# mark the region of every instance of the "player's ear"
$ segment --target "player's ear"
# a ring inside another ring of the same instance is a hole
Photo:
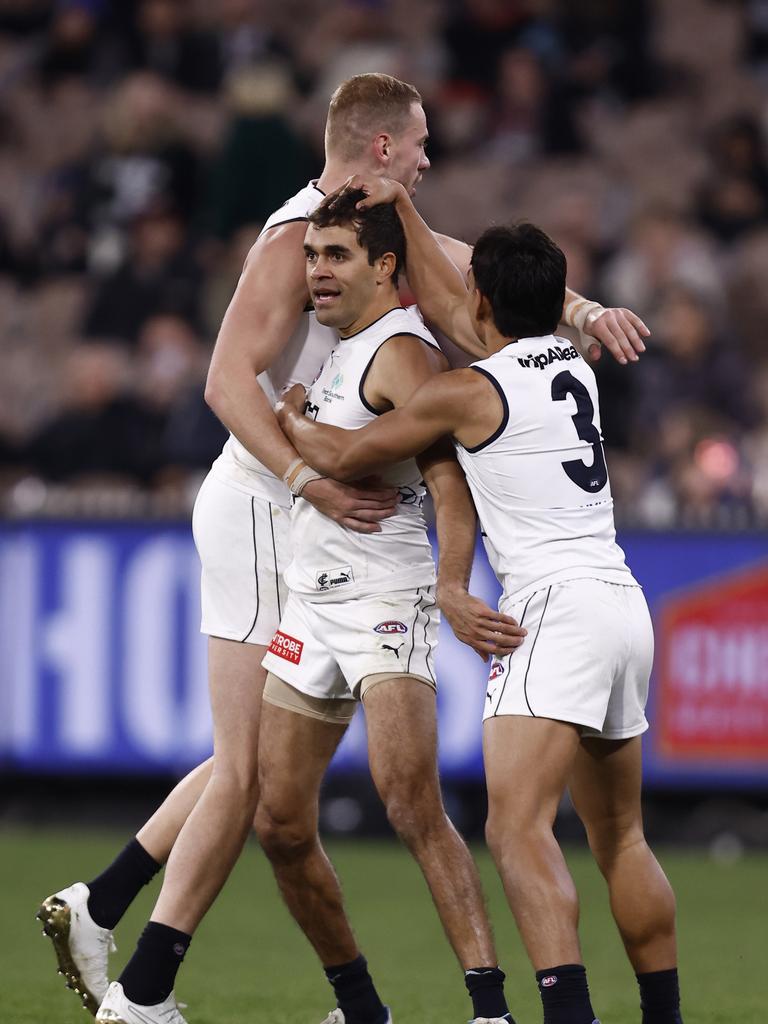
[[[376,160],[381,165],[388,166],[390,162],[391,156],[392,140],[390,135],[386,133],[380,133],[373,139],[373,149]]]
[[[490,303],[484,294],[475,286],[471,294],[472,311],[475,318],[478,322],[485,322],[493,319],[492,309]]]
[[[390,252],[384,254],[376,260],[376,278],[377,284],[382,284],[394,278],[396,273],[397,261],[395,254]]]

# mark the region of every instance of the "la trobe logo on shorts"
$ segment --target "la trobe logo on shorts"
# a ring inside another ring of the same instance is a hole
[[[284,633],[278,630],[273,637],[269,647],[270,652],[294,664],[299,664],[303,648],[303,642]]]

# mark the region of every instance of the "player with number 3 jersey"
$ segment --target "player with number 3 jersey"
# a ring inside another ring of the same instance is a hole
[[[530,224],[488,229],[476,243],[467,282],[427,230],[404,190],[394,182],[353,180],[349,185],[367,193],[359,207],[393,201],[406,231],[409,279],[425,317],[464,347],[470,335],[485,349],[485,357],[466,369],[453,371],[425,383],[404,406],[353,432],[311,422],[299,413],[300,394],[289,396],[278,411],[279,422],[308,464],[340,480],[412,456],[445,435],[452,436],[475,502],[489,558],[504,588],[499,608],[528,631],[523,645],[492,664],[484,718],[484,750],[489,796],[488,840],[539,984],[546,1024],[599,1024],[592,1008],[578,936],[578,898],[552,828],[566,786],[585,826],[591,849],[608,883],[613,914],[640,987],[644,1024],[680,1024],[673,891],[642,835],[640,734],[648,728],[644,712],[653,653],[653,636],[647,604],[616,543],[611,494],[603,451],[595,377],[568,340],[554,336],[564,302],[566,262],[561,250],[542,232]],[[450,598],[452,624],[473,599],[460,585]]]

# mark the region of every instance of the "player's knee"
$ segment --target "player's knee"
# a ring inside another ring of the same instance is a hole
[[[241,763],[233,762],[224,763],[215,761],[211,778],[211,782],[223,793],[229,794],[227,798],[235,802],[239,808],[245,808],[250,815],[255,812],[259,795],[258,771],[256,762],[245,761]]]
[[[584,821],[590,848],[600,868],[607,869],[615,859],[623,853],[646,845],[642,824],[634,815],[629,816],[620,814],[603,816],[592,820]]]
[[[485,830],[486,842],[495,859],[499,859],[509,850],[536,840],[539,835],[547,837],[552,827],[539,816],[526,813],[523,808],[515,809],[505,806],[498,809],[490,808],[486,823]]]
[[[419,792],[406,788],[397,788],[385,795],[384,800],[387,816],[391,826],[401,839],[409,846],[416,844],[427,834],[432,832],[444,822],[445,814],[439,794]]]
[[[300,820],[287,820],[284,815],[273,814],[268,807],[259,804],[254,821],[254,826],[257,837],[265,853],[272,862],[281,863],[291,863],[306,857],[316,842],[316,831]]]

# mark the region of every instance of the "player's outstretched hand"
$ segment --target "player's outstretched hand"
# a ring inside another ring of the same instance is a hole
[[[582,354],[588,361],[595,362],[600,358],[603,346],[621,365],[638,361],[640,353],[644,352],[646,348],[643,338],[650,336],[650,331],[640,317],[627,308],[607,308],[599,316],[592,320],[587,320],[580,334],[580,347]]]
[[[312,503],[320,512],[344,526],[356,532],[370,534],[381,531],[380,522],[394,514],[400,496],[396,489],[362,481],[357,485],[347,485],[328,478],[308,482],[302,492],[302,497]]]
[[[468,593],[465,589],[456,587],[442,588],[438,586],[438,604],[458,639],[472,648],[486,662],[491,655],[500,658],[512,653],[523,643],[527,630],[521,628],[515,619],[492,609],[480,599]]]

